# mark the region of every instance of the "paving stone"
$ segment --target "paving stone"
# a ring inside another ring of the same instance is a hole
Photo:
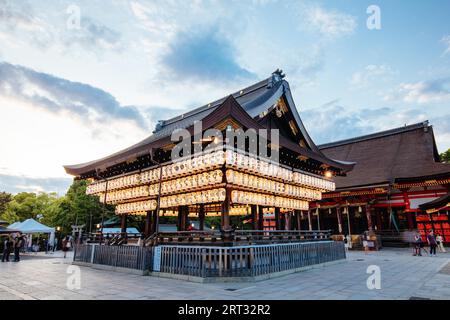
[[[349,252],[347,262],[252,283],[194,283],[178,280],[104,271],[81,266],[81,290],[68,290],[66,283],[68,276],[67,269],[71,259],[62,259],[55,255],[42,257],[38,255],[25,258],[19,264],[6,263],[0,264],[0,300],[26,298],[30,296],[39,299],[193,299],[220,299],[235,300],[258,299],[323,299],[340,300],[407,299],[413,296],[436,299],[450,299],[450,275],[438,272],[450,262],[450,254],[442,254],[437,257],[412,257],[409,250],[399,249],[384,250],[366,255],[361,252]],[[366,283],[369,276],[366,272],[368,265],[378,265],[381,270],[381,290],[368,290]],[[231,288],[236,291],[226,291]]]

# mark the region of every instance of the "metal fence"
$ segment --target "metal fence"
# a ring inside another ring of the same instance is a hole
[[[75,245],[74,248],[74,261],[87,263],[91,262],[92,258],[92,254],[94,245]]]
[[[75,247],[74,261],[141,270],[145,270],[200,277],[242,277],[255,276],[295,269],[337,260],[345,259],[345,251],[343,242],[325,241],[317,241],[313,242],[287,243],[260,245],[252,245],[228,247],[200,246],[186,246],[164,245],[158,246],[158,250],[153,247],[92,245],[81,245]],[[154,270],[154,262],[155,258],[158,269]]]
[[[300,243],[242,246],[234,247],[221,247],[161,246],[161,257],[160,272],[203,277],[231,277],[254,276],[294,269],[337,260],[345,259],[345,253],[344,244],[340,242],[328,241],[324,242]]]
[[[116,267],[140,270],[150,270],[153,262],[153,247],[125,246],[87,245],[83,245],[75,246],[74,261],[111,266]]]

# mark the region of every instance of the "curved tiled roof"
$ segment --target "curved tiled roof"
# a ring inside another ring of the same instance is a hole
[[[232,94],[231,96],[245,112],[249,116],[253,118],[257,117],[261,112],[266,111],[278,101],[282,96],[286,97],[291,108],[292,113],[299,126],[301,132],[311,150],[312,151],[305,150],[309,156],[317,157],[318,161],[324,161],[334,166],[345,168],[348,171],[352,164],[329,159],[325,156],[320,151],[309,136],[301,120],[292,98],[289,85],[277,71],[268,78]],[[64,166],[67,173],[74,175],[80,175],[99,168],[105,168],[128,160],[128,159],[147,154],[152,147],[160,147],[158,143],[170,136],[176,129],[185,129],[191,127],[196,121],[204,119],[210,115],[220,107],[230,96],[228,96],[205,105],[173,118],[159,122],[152,135],[138,143],[104,158],[81,164]]]
[[[345,161],[351,161],[356,163],[352,171],[348,173],[346,177],[336,177],[335,180],[337,189],[341,189],[372,185],[391,183],[401,180],[444,175],[450,175],[450,164],[439,163],[439,157],[436,146],[432,126],[424,122],[345,140],[339,141],[318,146],[325,155],[333,159],[341,159]]]

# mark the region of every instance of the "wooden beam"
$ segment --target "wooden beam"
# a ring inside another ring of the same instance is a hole
[[[371,209],[370,205],[366,205],[366,215],[368,226],[368,231],[371,232],[373,231],[372,215],[372,207]]]
[[[301,229],[301,211],[296,210],[298,211],[296,211],[297,221],[297,230],[300,231]]]
[[[258,221],[257,217],[258,213],[258,209],[257,205],[251,205],[251,210],[252,228],[254,230],[258,230]]]
[[[341,212],[339,207],[337,207],[336,210],[337,219],[338,223],[338,228],[339,234],[342,234],[343,233],[342,222],[342,217]]]
[[[320,209],[318,209],[317,212],[317,226],[318,230],[321,230],[320,219]]]
[[[200,204],[199,209],[199,230],[202,231],[204,230],[205,211],[204,204]]]
[[[263,211],[263,206],[258,206],[258,230],[263,230],[264,228]]]
[[[145,221],[145,225],[144,234],[146,238],[150,236],[152,232],[152,227],[151,223],[152,211],[147,211],[146,214]]]
[[[222,204],[221,216],[222,218],[222,229],[227,231],[231,229],[230,221],[230,217],[231,201],[231,188],[227,187],[226,190],[226,196],[224,201]]]
[[[374,208],[375,213],[376,215],[377,227],[377,231],[383,230],[382,229],[382,222],[381,213],[378,209]]]
[[[157,230],[157,226],[158,220],[159,220],[157,216],[158,214],[157,210],[153,210],[152,213],[152,221],[151,225],[152,225],[151,229],[151,233],[155,233]]]
[[[124,214],[122,215],[121,216],[121,233],[126,233],[127,225],[127,216],[128,215]]]
[[[309,209],[308,212],[308,217],[309,231],[312,231],[313,228],[312,227],[311,215],[311,211]]]
[[[280,209],[279,207],[275,207],[275,220],[276,230],[281,230],[280,215]]]
[[[291,222],[291,213],[286,213],[284,214],[285,218],[285,230],[289,230],[288,231],[292,229]]]
[[[182,214],[183,216],[182,206],[178,206],[177,224],[177,231],[181,231],[183,230],[182,225]]]

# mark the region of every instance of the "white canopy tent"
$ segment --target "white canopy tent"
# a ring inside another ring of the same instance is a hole
[[[45,233],[50,234],[49,239],[49,243],[54,243],[55,233],[55,228],[49,227],[42,224],[33,219],[28,219],[22,222],[18,222],[14,223],[9,226],[8,225],[8,229],[13,229],[19,231],[24,234],[29,234],[31,235],[37,233]],[[30,241],[32,241],[30,236]]]
[[[16,229],[14,228],[22,223],[20,222],[16,222],[12,224],[7,227],[9,229]]]

